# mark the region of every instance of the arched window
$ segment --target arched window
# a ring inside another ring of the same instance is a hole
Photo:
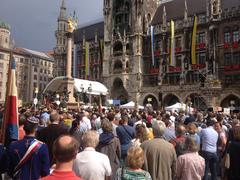
[[[129,42],[126,46],[126,54],[129,55],[130,53],[130,47]]]
[[[151,14],[149,12],[147,16],[148,26],[149,26],[151,22]]]
[[[126,61],[126,66],[127,70],[129,67],[129,63],[130,62]]]
[[[121,42],[119,41],[117,41],[114,45],[113,49],[113,53],[115,56],[120,55],[121,55],[123,50],[123,46]]]
[[[119,60],[117,60],[114,64],[113,69],[113,73],[117,74],[122,72],[123,70],[123,65],[121,61]]]

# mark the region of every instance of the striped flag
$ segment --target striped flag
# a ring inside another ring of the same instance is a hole
[[[154,28],[152,25],[150,29],[151,31],[151,42],[152,56],[152,66],[154,67],[155,62],[154,55]]]
[[[6,145],[8,145],[11,141],[16,140],[18,140],[18,109],[17,96],[16,77],[15,71],[16,69],[16,64],[15,60],[11,55],[11,66],[9,69],[7,86],[6,101],[5,111],[4,118],[4,122],[3,126],[5,131],[5,135],[3,134],[4,137],[2,137],[5,142]]]
[[[197,16],[194,16],[193,30],[192,32],[191,47],[191,62],[192,64],[196,64],[196,41],[197,27]]]
[[[170,48],[170,66],[176,66],[175,51],[175,31],[174,22],[175,21],[171,20],[171,37],[170,41],[171,39]]]
[[[89,79],[89,73],[90,75],[89,70],[89,42],[85,42],[85,79]]]

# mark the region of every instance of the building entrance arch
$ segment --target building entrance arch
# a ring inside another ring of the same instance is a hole
[[[231,94],[227,96],[221,101],[221,104],[219,105],[223,108],[230,108],[232,110],[239,110],[240,112],[240,98],[238,96]]]
[[[173,105],[177,103],[178,102],[180,102],[179,98],[175,95],[173,94],[169,94],[165,96],[163,100],[163,107],[165,107]]]
[[[155,111],[158,107],[158,102],[155,96],[151,95],[148,95],[144,98],[143,105],[146,106],[149,104],[151,104],[152,107]]]
[[[192,107],[198,110],[204,111],[208,109],[208,108],[207,104],[205,100],[200,94],[196,93],[194,93],[190,94],[186,99],[185,102],[187,105]]]
[[[120,100],[120,103],[123,104],[127,103],[129,98],[128,92],[126,90],[121,79],[119,78],[115,78],[113,82],[113,84],[111,90],[111,98],[114,99]]]

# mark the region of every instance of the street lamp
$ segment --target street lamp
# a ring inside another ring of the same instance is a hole
[[[33,101],[34,105],[34,109],[36,112],[36,106],[38,102],[37,96],[38,94],[38,88],[36,86],[34,93],[35,93],[35,97]]]
[[[83,92],[84,94],[84,87],[82,83],[80,87],[81,91],[81,97],[83,104],[84,102],[84,97]]]
[[[92,88],[92,84],[90,82],[88,89],[89,94],[89,98],[90,108],[91,106],[91,96]]]
[[[60,95],[58,94],[56,94],[56,100],[55,102],[57,105],[59,109],[60,101]]]

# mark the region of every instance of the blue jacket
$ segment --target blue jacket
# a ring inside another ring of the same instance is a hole
[[[0,174],[1,174],[5,172],[7,168],[6,163],[7,158],[5,149],[3,145],[1,143],[0,145]],[[0,175],[0,180],[2,179]]]
[[[48,150],[46,144],[42,144],[38,150],[34,152],[34,153],[30,159],[24,164],[19,173],[17,177],[13,178],[15,179],[28,180],[36,180],[40,178],[40,177],[47,176],[49,173],[50,166]],[[12,178],[13,176],[14,169],[19,162],[22,158],[34,139],[36,139],[34,137],[26,136],[25,135],[24,139],[14,142],[9,146],[8,152],[9,164],[8,173]]]

